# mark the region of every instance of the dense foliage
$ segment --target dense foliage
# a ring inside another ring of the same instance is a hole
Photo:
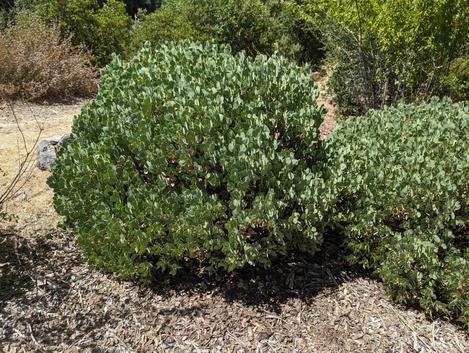
[[[469,102],[469,54],[455,59],[451,63],[448,72],[442,79],[441,81],[443,92],[448,96],[456,100]]]
[[[156,11],[138,19],[135,23],[131,38],[130,44],[126,51],[129,58],[133,55],[148,41],[155,43],[162,41],[190,39],[197,40],[209,40],[213,35],[212,30],[209,24],[210,18],[206,8],[199,2],[192,0],[170,0],[165,2],[163,6]]]
[[[3,10],[7,10],[14,6],[14,0],[5,0],[0,3],[0,9]]]
[[[56,190],[55,206],[77,237],[91,263],[127,277],[149,278],[153,271],[175,271],[189,261],[199,261],[209,270],[221,268],[230,270],[248,264],[268,265],[272,258],[294,246],[314,252],[321,243],[321,229],[325,223],[344,236],[350,260],[375,270],[383,279],[391,293],[401,302],[418,302],[425,310],[455,316],[468,324],[468,119],[467,104],[469,93],[469,8],[463,0],[4,0],[0,4],[0,95],[9,99],[37,100],[94,94],[96,85],[95,71],[89,62],[104,67],[116,53],[130,61],[124,62],[116,56],[104,71],[98,97],[87,105],[74,124],[74,138],[63,151],[50,183]],[[321,112],[314,102],[317,94],[309,78],[309,67],[298,68],[292,62],[319,65],[325,53],[330,78],[328,84],[341,114],[361,116],[345,124],[323,147],[317,141]],[[364,115],[369,110],[429,99],[434,95],[450,97],[460,105],[438,99],[426,105],[401,105]]]
[[[90,50],[93,55],[92,59],[95,64],[104,65],[109,61],[113,53],[121,54],[124,52],[129,40],[129,32],[131,24],[131,20],[127,15],[125,9],[125,4],[120,0],[109,0],[105,1],[95,0],[51,0],[37,10],[51,23],[57,23],[63,34],[67,36],[72,35],[73,43],[77,45],[84,45]]]
[[[271,54],[276,50],[280,51],[284,55],[288,57],[294,57],[295,53],[301,49],[292,37],[291,27],[294,21],[291,15],[288,19],[288,14],[282,2],[275,1],[249,0],[218,0],[213,10],[215,36],[221,41],[229,44],[235,52],[243,50],[250,55],[256,55],[260,53]]]
[[[134,54],[145,41],[157,42],[163,40],[198,39],[196,40],[213,39],[221,43],[229,44],[234,52],[244,51],[249,55],[278,53],[293,60],[318,64],[323,55],[317,32],[304,26],[303,21],[295,16],[287,2],[281,1],[241,0],[243,1],[225,0],[169,0],[164,2],[161,8],[137,21],[132,36],[132,41],[129,52]]]
[[[49,0],[2,0],[0,3],[0,30],[4,29],[9,23],[13,22],[14,18],[20,13],[33,10],[38,7],[46,3]]]
[[[173,273],[188,260],[200,260],[210,269],[222,268],[229,270],[249,264],[268,266],[272,258],[286,252],[292,245],[313,252],[322,241],[311,221],[314,211],[306,205],[317,180],[313,171],[317,156],[318,129],[323,117],[323,110],[316,105],[317,93],[307,68],[300,68],[283,58],[260,56],[254,59],[243,54],[233,55],[227,47],[210,43],[198,44],[185,41],[177,44],[167,42],[152,48],[146,46],[128,63],[115,58],[104,71],[97,98],[86,106],[74,122],[72,141],[61,150],[50,184],[55,189],[55,205],[58,212],[65,217],[65,222],[75,233],[87,257],[92,264],[117,272],[124,277],[148,278],[153,270],[169,270]]]
[[[329,58],[334,67],[330,83],[340,109],[345,114],[360,114],[371,108],[380,108],[401,99],[412,101],[445,93],[443,81],[454,59],[467,54],[467,41],[469,37],[469,8],[465,0],[422,0],[410,1],[404,0],[390,1],[372,0],[302,0],[297,8],[297,14],[320,28]]]
[[[453,103],[449,100],[434,100],[426,105],[403,105],[378,111],[372,111],[365,116],[349,120],[327,141],[326,148],[327,161],[324,167],[326,183],[318,198],[324,208],[330,207],[329,220],[343,234],[350,253],[350,260],[374,269],[382,278],[390,293],[400,302],[417,302],[427,311],[457,316],[464,324],[469,324],[469,112],[467,105]]]
[[[124,54],[129,57],[135,54],[145,41],[153,42],[184,39],[207,40],[212,39],[222,43],[229,44],[234,52],[244,50],[250,55],[279,53],[298,62],[306,62],[317,65],[323,56],[317,31],[305,25],[304,21],[293,12],[289,1],[261,0],[250,1],[214,0],[93,0],[17,0],[0,9],[0,29],[15,21],[16,14],[25,12],[39,16],[52,25],[58,25],[64,38],[72,35],[74,45],[85,45],[93,55],[93,62],[101,67],[108,63],[113,53]]]

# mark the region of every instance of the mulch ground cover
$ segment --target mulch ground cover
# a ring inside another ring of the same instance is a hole
[[[189,270],[175,277],[161,277],[148,286],[118,280],[115,276],[88,268],[70,236],[56,229],[29,235],[12,233],[1,249],[0,286],[0,350],[4,352],[469,352],[468,337],[461,327],[440,319],[431,321],[416,309],[404,308],[392,303],[377,280],[350,269],[342,269],[331,260],[323,259],[319,261],[298,257],[280,261],[271,270],[251,269],[217,277],[208,277]]]

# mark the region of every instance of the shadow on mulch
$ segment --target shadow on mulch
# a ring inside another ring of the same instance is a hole
[[[335,287],[360,275],[359,273],[345,271],[336,264],[329,263],[321,264],[313,259],[295,255],[288,258],[280,259],[274,263],[270,269],[265,269],[252,267],[230,273],[220,273],[214,276],[198,275],[188,271],[181,272],[175,278],[158,277],[150,287],[152,291],[164,297],[171,296],[173,292],[214,293],[221,295],[229,302],[240,302],[245,305],[252,306],[266,306],[269,311],[280,313],[282,304],[287,303],[290,298],[299,298],[306,303],[310,302],[316,295],[326,289]]]
[[[55,251],[64,251],[64,246],[67,250],[66,239],[60,239],[65,242],[56,242],[45,237],[30,238],[20,236],[13,231],[7,232],[0,230],[0,239],[6,239],[4,243],[0,244],[0,315],[3,311],[5,305],[10,299],[15,298],[20,304],[27,304],[41,299],[41,293],[46,289],[53,292],[54,297],[61,298],[65,296],[70,287],[70,278],[71,274],[63,274],[56,270],[63,264],[56,263],[54,257]],[[76,255],[69,258],[67,266],[72,266],[80,262]],[[32,292],[38,294],[33,298],[24,298],[26,292]],[[50,238],[54,238],[53,234]]]
[[[256,307],[260,305],[271,311],[280,313],[282,305],[292,298],[299,298],[307,304],[321,291],[336,287],[345,281],[370,274],[358,269],[352,269],[337,259],[333,251],[328,250],[313,256],[306,256],[296,253],[276,260],[268,270],[258,267],[249,267],[229,273],[222,272],[212,275],[205,274],[196,266],[187,266],[175,276],[165,275],[156,276],[151,284],[145,287],[140,285],[142,290],[149,290],[156,295],[168,298],[178,292],[206,294],[213,293],[223,296],[228,302],[239,302],[244,305]],[[0,269],[0,315],[5,304],[9,299],[14,298],[20,303],[27,304],[41,299],[40,291],[42,286],[47,292],[49,299],[51,291],[59,303],[67,297],[70,287],[74,280],[71,268],[84,262],[76,249],[71,238],[55,230],[49,235],[32,239],[12,234],[7,242],[0,246],[0,258],[3,265]],[[189,315],[198,310],[205,310],[196,306],[188,308],[176,308],[169,310],[167,314]],[[39,294],[33,298],[22,298],[24,293],[34,291]],[[61,257],[56,256],[60,251]]]
[[[7,239],[4,243],[0,245],[0,320],[4,320],[3,329],[3,337],[7,340],[28,340],[28,332],[24,330],[24,325],[29,324],[30,336],[34,337],[30,326],[34,327],[35,333],[44,345],[60,343],[60,337],[65,337],[63,341],[70,345],[72,341],[67,337],[72,337],[76,330],[60,320],[50,320],[50,313],[59,311],[62,304],[70,300],[76,293],[72,287],[77,278],[77,274],[73,272],[74,267],[82,265],[83,259],[75,247],[71,238],[57,230],[52,230],[46,234],[30,237],[23,236],[18,232],[11,231],[6,234],[0,230],[0,239]],[[91,332],[105,326],[109,318],[105,315],[92,315],[78,313],[76,319],[88,323],[86,332]],[[21,325],[23,329],[19,338],[11,339],[19,333],[18,329]],[[48,327],[44,331],[42,324],[49,321]]]
[[[274,312],[280,313],[282,309],[282,304],[287,303],[289,299],[298,298],[307,303],[311,302],[320,292],[339,286],[343,282],[352,280],[359,277],[374,277],[371,273],[359,268],[353,268],[347,265],[338,257],[336,248],[340,245],[336,244],[325,244],[326,251],[322,251],[313,256],[306,256],[299,253],[291,253],[284,257],[276,260],[269,269],[258,267],[249,267],[229,273],[221,272],[210,276],[199,271],[196,265],[190,269],[186,267],[173,277],[168,275],[157,275],[149,287],[154,293],[167,298],[176,292],[202,293],[215,293],[221,295],[229,302],[239,302],[246,305],[255,307],[261,305]],[[332,240],[337,242],[337,238]]]
[[[80,252],[76,247],[72,237],[57,230],[53,230],[48,233],[30,237],[13,232],[6,235],[7,241],[0,246],[0,318],[4,320],[3,335],[6,340],[29,340],[29,334],[39,340],[42,345],[75,344],[78,340],[107,326],[116,326],[128,316],[134,314],[135,302],[131,299],[128,308],[120,297],[126,290],[119,290],[119,282],[113,274],[103,274],[103,293],[99,289],[101,284],[89,278],[93,271],[86,266]],[[345,280],[349,280],[355,276],[323,254],[312,258],[296,254],[276,261],[270,269],[252,267],[230,273],[220,273],[210,276],[202,273],[200,266],[181,271],[177,276],[163,275],[155,277],[151,285],[145,286],[128,282],[137,296],[141,296],[151,312],[150,317],[195,317],[213,311],[225,316],[226,307],[217,305],[219,301],[213,294],[222,297],[229,303],[251,307],[254,311],[266,310],[280,314],[284,305],[292,298],[299,298],[303,302],[308,302],[324,289],[336,287]],[[111,313],[102,310],[104,303],[114,295],[112,288],[116,288],[117,299],[123,302],[122,312]],[[150,305],[154,297],[165,302],[165,307],[155,309]],[[90,302],[80,303],[78,288],[81,288]],[[194,301],[190,294],[200,295],[203,299]],[[178,304],[181,298],[189,299],[182,305]],[[148,320],[147,316],[137,313],[142,320]],[[105,277],[115,282],[106,284]],[[18,331],[24,336],[18,338]],[[171,330],[170,326],[161,330]],[[62,316],[55,318],[54,313]],[[0,239],[5,237],[0,232]]]

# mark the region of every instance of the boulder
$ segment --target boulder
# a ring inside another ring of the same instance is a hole
[[[71,134],[66,134],[62,135],[55,136],[42,140],[37,146],[37,167],[42,170],[51,170],[54,162],[56,158],[57,151],[63,144],[67,140],[71,137]]]

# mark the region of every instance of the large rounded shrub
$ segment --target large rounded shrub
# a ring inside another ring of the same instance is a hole
[[[348,120],[327,142],[326,150],[327,160],[325,167],[326,178],[325,187],[318,193],[325,209],[330,204],[330,219],[344,234],[351,260],[376,270],[391,293],[401,302],[418,302],[426,311],[458,316],[464,323],[469,324],[469,113],[467,105],[453,103],[449,100],[434,100],[428,104],[418,105],[403,105],[378,111],[372,111],[365,116]]]
[[[317,92],[310,78],[310,72],[278,56],[250,58],[243,54],[233,55],[227,47],[209,43],[203,44],[187,42],[159,44],[156,48],[146,46],[128,63],[117,58],[104,70],[97,98],[85,106],[74,122],[71,142],[62,149],[49,182],[55,190],[55,207],[75,233],[89,261],[93,264],[127,277],[148,278],[154,269],[175,271],[187,261],[200,261],[209,269],[223,268],[229,270],[248,264],[268,265],[272,258],[287,251],[290,246],[298,244],[304,249],[314,250],[321,240],[315,228],[310,227],[314,212],[305,205],[317,180],[313,171],[317,152],[318,128],[322,120],[323,110],[316,105]]]

